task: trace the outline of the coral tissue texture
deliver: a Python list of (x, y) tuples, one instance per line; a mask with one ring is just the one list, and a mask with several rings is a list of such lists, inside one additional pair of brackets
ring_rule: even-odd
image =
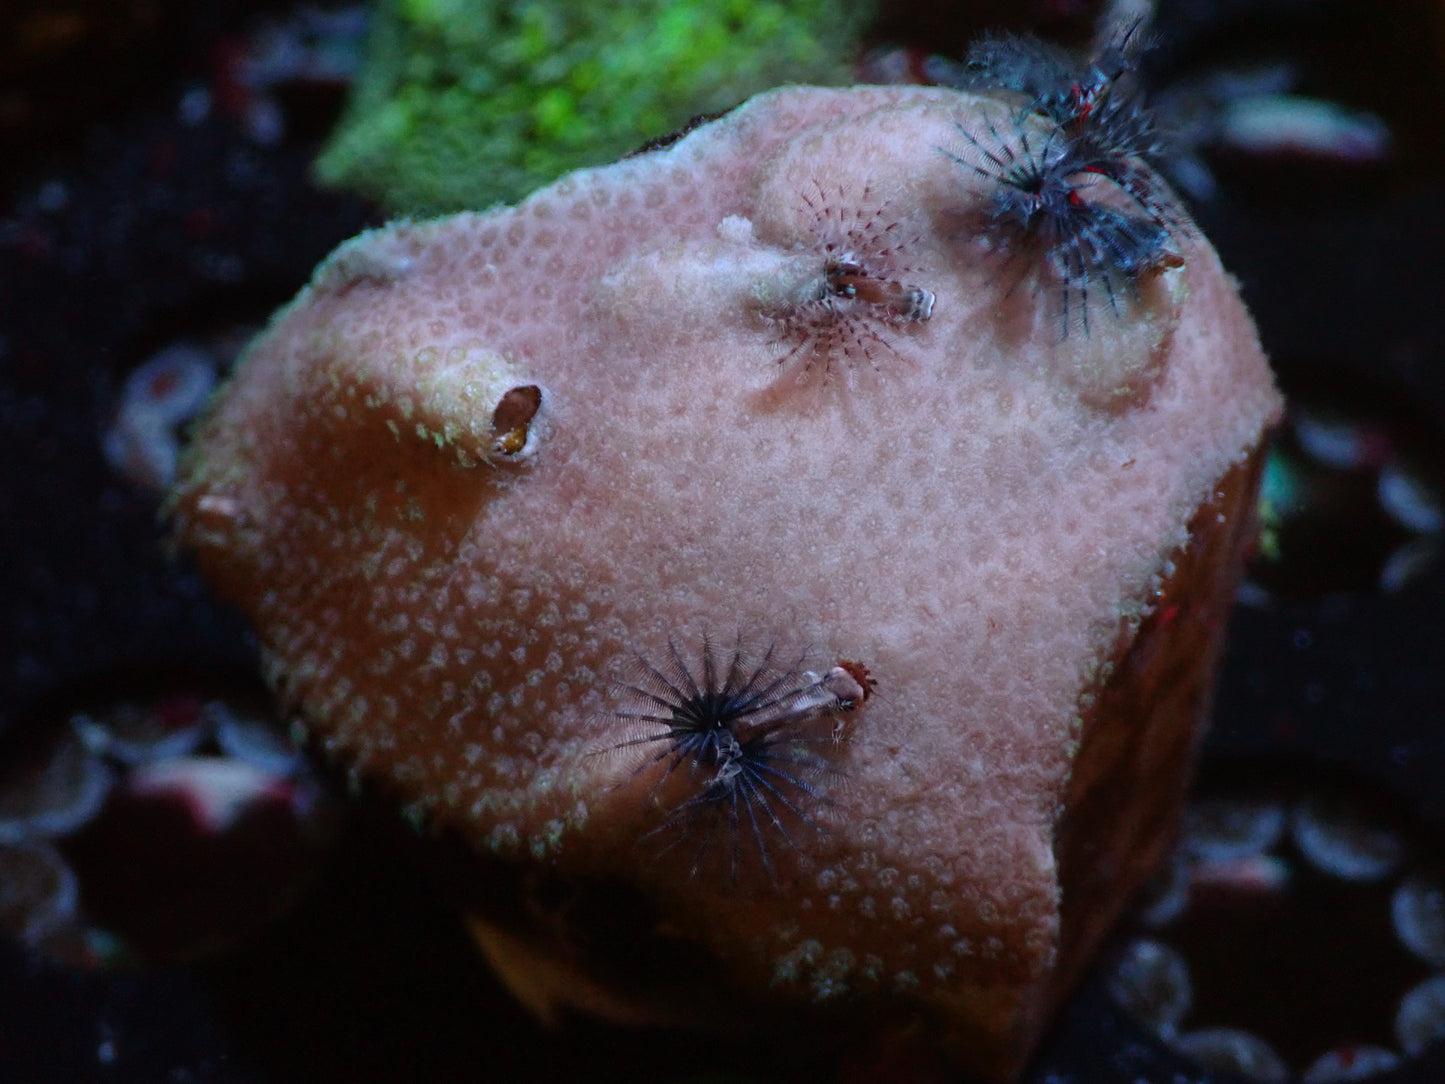
[[(567, 885), (568, 917), (546, 918), (540, 898), (476, 925), (487, 952), (539, 1011), (575, 1004), (624, 1019), (709, 1017), (718, 999), (734, 1012), (783, 1007), (928, 1037), (985, 1078), (1016, 1074), (1056, 1000), (1163, 840), (1191, 755), (1250, 505), (1252, 454), (1280, 405), (1250, 322), (1211, 248), (1181, 219), (1169, 223), (1169, 251), (1141, 269), (1051, 258), (1058, 237), (999, 222), (1001, 168), (1047, 144), (1013, 100), (920, 88), (788, 89), (767, 93), (666, 148), (568, 176), (511, 209), (387, 226), (343, 245), (252, 347), (201, 429), (172, 502), (181, 535), (215, 583), (254, 619), (276, 685), (329, 753), (474, 844), (494, 880)], [(624, 898), (630, 930), (707, 969), (704, 993), (650, 1004), (624, 965), (658, 955), (576, 927), (577, 900)], [(1130, 201), (1103, 178), (1075, 190), (1105, 241)]]

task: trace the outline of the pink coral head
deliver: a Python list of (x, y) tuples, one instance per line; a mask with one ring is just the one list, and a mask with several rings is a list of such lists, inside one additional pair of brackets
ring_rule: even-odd
[[(999, 1080), (1017, 1072), (1047, 1015), (1163, 845), (1193, 750), (1240, 542), (1248, 533), (1253, 451), (1280, 405), (1248, 318), (1211, 248), (1190, 229), (1170, 229), (1171, 259), (1100, 271), (1094, 249), (1051, 260), (1033, 235), (991, 229), (999, 180), (972, 157), (991, 135), (1020, 144), (1046, 122), (1005, 99), (929, 88), (770, 91), (663, 150), (567, 176), (513, 208), (384, 227), (344, 244), (253, 346), (200, 431), (172, 503), (181, 535), (211, 577), (256, 622), (272, 680), (330, 753), (471, 843), (516, 878), (631, 886), (651, 935), (711, 957), (711, 998), (627, 986), (625, 960), (557, 923), (477, 915), (478, 939), (523, 998), (545, 1015), (572, 1004), (619, 1019), (704, 1022), (718, 1002), (765, 1017), (787, 1005), (929, 1036), (974, 1070)], [(1137, 217), (1128, 192), (1095, 178), (1068, 197)], [(1191, 616), (1163, 633), (1150, 614), (1163, 596)], [(1090, 323), (1061, 323), (1062, 297), (1092, 301)]]

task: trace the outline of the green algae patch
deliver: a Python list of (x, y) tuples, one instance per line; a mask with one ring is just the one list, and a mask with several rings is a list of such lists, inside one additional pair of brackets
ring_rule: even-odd
[(634, 0), (611, 6), (584, 0), (545, 0), (520, 4), (497, 0), (381, 0), (366, 64), (345, 115), (315, 167), (322, 183), (356, 190), (397, 214), (432, 214), (512, 202), (570, 169), (607, 162), (703, 114), (726, 110), (757, 91), (785, 82), (828, 84), (852, 83), (850, 63), (874, 9), (871, 0)]

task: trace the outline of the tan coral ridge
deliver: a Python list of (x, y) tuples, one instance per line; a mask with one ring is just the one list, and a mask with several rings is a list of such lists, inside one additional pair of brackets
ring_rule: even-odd
[[(1110, 301), (1096, 295), (1088, 333), (1060, 325), (1046, 267), (1031, 267), (981, 239), (989, 180), (958, 161), (1010, 107), (995, 99), (925, 88), (786, 89), (764, 94), (666, 149), (568, 176), (514, 208), (383, 227), (344, 244), (251, 348), (199, 433), (173, 504), (181, 535), (212, 580), (254, 620), (275, 682), (328, 750), (512, 869), (632, 886), (667, 939), (703, 948), (736, 1006), (813, 1005), (892, 1028), (917, 1024), (961, 1063), (992, 1080), (1016, 1075), (1055, 1004), (1164, 843), (1191, 760), (1249, 515), (1259, 440), (1280, 405), (1249, 319), (1207, 242), (1179, 228), (1179, 256)], [(735, 641), (816, 674), (856, 659), (878, 685), (866, 704), (834, 704), (838, 742), (819, 745), (828, 772), (780, 785), (792, 808), (701, 809), (712, 828), (676, 816), (705, 783), (687, 764), (663, 779), (650, 746), (632, 747), (618, 684), (671, 652), (697, 668), (704, 643)], [(588, 968), (584, 952), (480, 919), (481, 941), (527, 999), (544, 1012), (567, 1002), (623, 1018), (655, 1018), (656, 1007)], [(668, 998), (668, 1016), (706, 1015), (704, 999)]]

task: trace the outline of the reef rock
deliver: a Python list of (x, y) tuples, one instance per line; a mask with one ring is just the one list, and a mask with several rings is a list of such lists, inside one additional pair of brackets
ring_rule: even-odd
[(701, 1025), (795, 1011), (824, 1027), (924, 1037), (986, 1079), (1014, 1076), (1083, 963), (1166, 845), (1208, 703), (1211, 671), (1251, 523), (1260, 441), (1280, 404), (1247, 314), (1209, 245), (1159, 195), (1098, 177), (1068, 182), (1066, 213), (1035, 228), (1014, 167), (1054, 168), (1044, 123), (1008, 99), (926, 88), (787, 89), (767, 93), (665, 148), (568, 176), (510, 209), (390, 225), (345, 243), (250, 348), (200, 430), (172, 502), (180, 536), (212, 581), (254, 620), (275, 686), (327, 753), (472, 844), (491, 889), (474, 922), (480, 943), (520, 995), (544, 1015), (571, 1005), (615, 1018)]

